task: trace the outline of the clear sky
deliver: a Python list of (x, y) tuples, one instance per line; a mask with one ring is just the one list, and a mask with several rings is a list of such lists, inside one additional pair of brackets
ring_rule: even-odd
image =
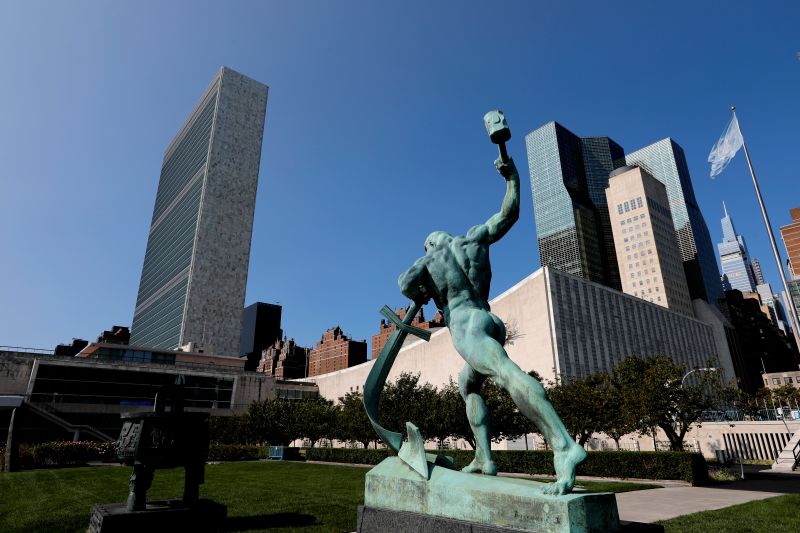
[(422, 253), (424, 236), (437, 228), (460, 234), (498, 210), (505, 186), (492, 165), (498, 151), (486, 135), (481, 116), (492, 108), (504, 109), (514, 135), (508, 147), (521, 172), (523, 201), (520, 222), (492, 249), (494, 296), (539, 268), (524, 135), (547, 121), (557, 120), (580, 136), (610, 135), (629, 152), (670, 135), (685, 149), (697, 196), (715, 243), (721, 238), (722, 200), (775, 289), (780, 283), (741, 153), (719, 179), (709, 180), (706, 157), (728, 122), (730, 105), (735, 104), (775, 229), (789, 222), (788, 208), (800, 205), (798, 130), (800, 115), (799, 2), (531, 2), (217, 1), (0, 1), (0, 102), (0, 345), (49, 348), (77, 337), (93, 340), (104, 328), (131, 323), (163, 152), (221, 65), (226, 65), (270, 86), (246, 302), (279, 302), (283, 307), (283, 329), (302, 344), (313, 345), (327, 328), (338, 325), (356, 339), (369, 338), (377, 329), (382, 304), (398, 307), (406, 303), (396, 286), (396, 277)]

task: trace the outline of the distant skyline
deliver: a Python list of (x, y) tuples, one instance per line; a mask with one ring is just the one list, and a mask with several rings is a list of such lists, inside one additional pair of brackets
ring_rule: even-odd
[(230, 67), (270, 86), (245, 305), (258, 301), (282, 304), (283, 332), (305, 346), (314, 345), (326, 329), (339, 325), (349, 337), (368, 340), (379, 330), (381, 305), (397, 308), (407, 303), (396, 287), (397, 275), (419, 256), (425, 236), (437, 229), (462, 234), (497, 211), (505, 189), (492, 164), (497, 154), (481, 123), (485, 111), (503, 109), (513, 132), (508, 148), (522, 174), (521, 220), (493, 250), (493, 298), (539, 268), (524, 136), (553, 119), (584, 136), (609, 136), (631, 152), (668, 136), (683, 146), (700, 208), (716, 244), (722, 237), (723, 200), (768, 281), (777, 289), (780, 283), (742, 154), (715, 180), (709, 179), (708, 153), (725, 128), (735, 105), (776, 235), (780, 226), (790, 223), (789, 208), (800, 206), (798, 131), (800, 115), (799, 4), (732, 2), (720, 7), (681, 1), (662, 4), (561, 2), (556, 5), (510, 1), (501, 6), (467, 2), (380, 4), (369, 2), (98, 2), (5, 2), (0, 24), (0, 54), (5, 74), (0, 93), (5, 108), (0, 127), (0, 250), (0, 345), (49, 348), (77, 337), (91, 340), (114, 323), (130, 327), (164, 150), (221, 65)]

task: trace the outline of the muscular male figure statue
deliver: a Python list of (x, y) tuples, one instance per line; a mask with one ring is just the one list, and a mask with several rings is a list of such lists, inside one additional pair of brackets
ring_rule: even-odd
[(521, 412), (537, 424), (553, 451), (557, 480), (543, 488), (544, 493), (563, 494), (570, 492), (574, 485), (576, 466), (586, 458), (586, 452), (569, 434), (553, 408), (541, 384), (522, 370), (508, 356), (504, 348), (506, 333), (503, 322), (490, 311), (488, 300), (491, 272), (489, 257), (489, 246), (504, 236), (519, 217), (520, 190), (518, 171), (510, 158), (505, 162), (499, 157), (494, 166), (506, 180), (507, 188), (500, 212), (494, 215), (486, 222), (470, 229), (466, 236), (452, 236), (442, 231), (433, 232), (427, 238), (424, 246), (426, 254), (399, 277), (400, 290), (417, 304), (427, 303), (431, 298), (442, 311), (456, 349), (467, 363), (459, 375), (459, 388), (466, 405), (467, 414), (476, 442), (475, 458), (463, 471), (495, 475), (496, 467), (491, 458), (489, 430), (489, 413), (480, 392), (484, 380), (488, 377), (508, 392)]

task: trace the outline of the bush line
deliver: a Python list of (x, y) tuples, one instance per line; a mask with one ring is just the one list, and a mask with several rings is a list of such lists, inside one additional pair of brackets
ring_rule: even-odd
[[(701, 454), (684, 452), (589, 451), (588, 459), (578, 467), (578, 475), (602, 477), (631, 478), (665, 480), (683, 480), (696, 485), (705, 484), (708, 479), (706, 463)], [(554, 475), (552, 451), (547, 450), (527, 451), (509, 451), (499, 450), (493, 452), (493, 457), (499, 471), (504, 472), (549, 475)], [(394, 454), (386, 449), (309, 448), (304, 451), (306, 460), (373, 465)], [(474, 456), (474, 452), (467, 450), (442, 450), (437, 453), (453, 457), (457, 469), (467, 466)]]

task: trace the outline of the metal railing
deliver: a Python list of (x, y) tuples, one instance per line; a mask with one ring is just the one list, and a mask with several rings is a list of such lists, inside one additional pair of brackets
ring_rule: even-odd
[(0, 346), (0, 353), (5, 352), (10, 352), (27, 353), (43, 355), (54, 355), (54, 349), (46, 349), (25, 347), (9, 346)]

